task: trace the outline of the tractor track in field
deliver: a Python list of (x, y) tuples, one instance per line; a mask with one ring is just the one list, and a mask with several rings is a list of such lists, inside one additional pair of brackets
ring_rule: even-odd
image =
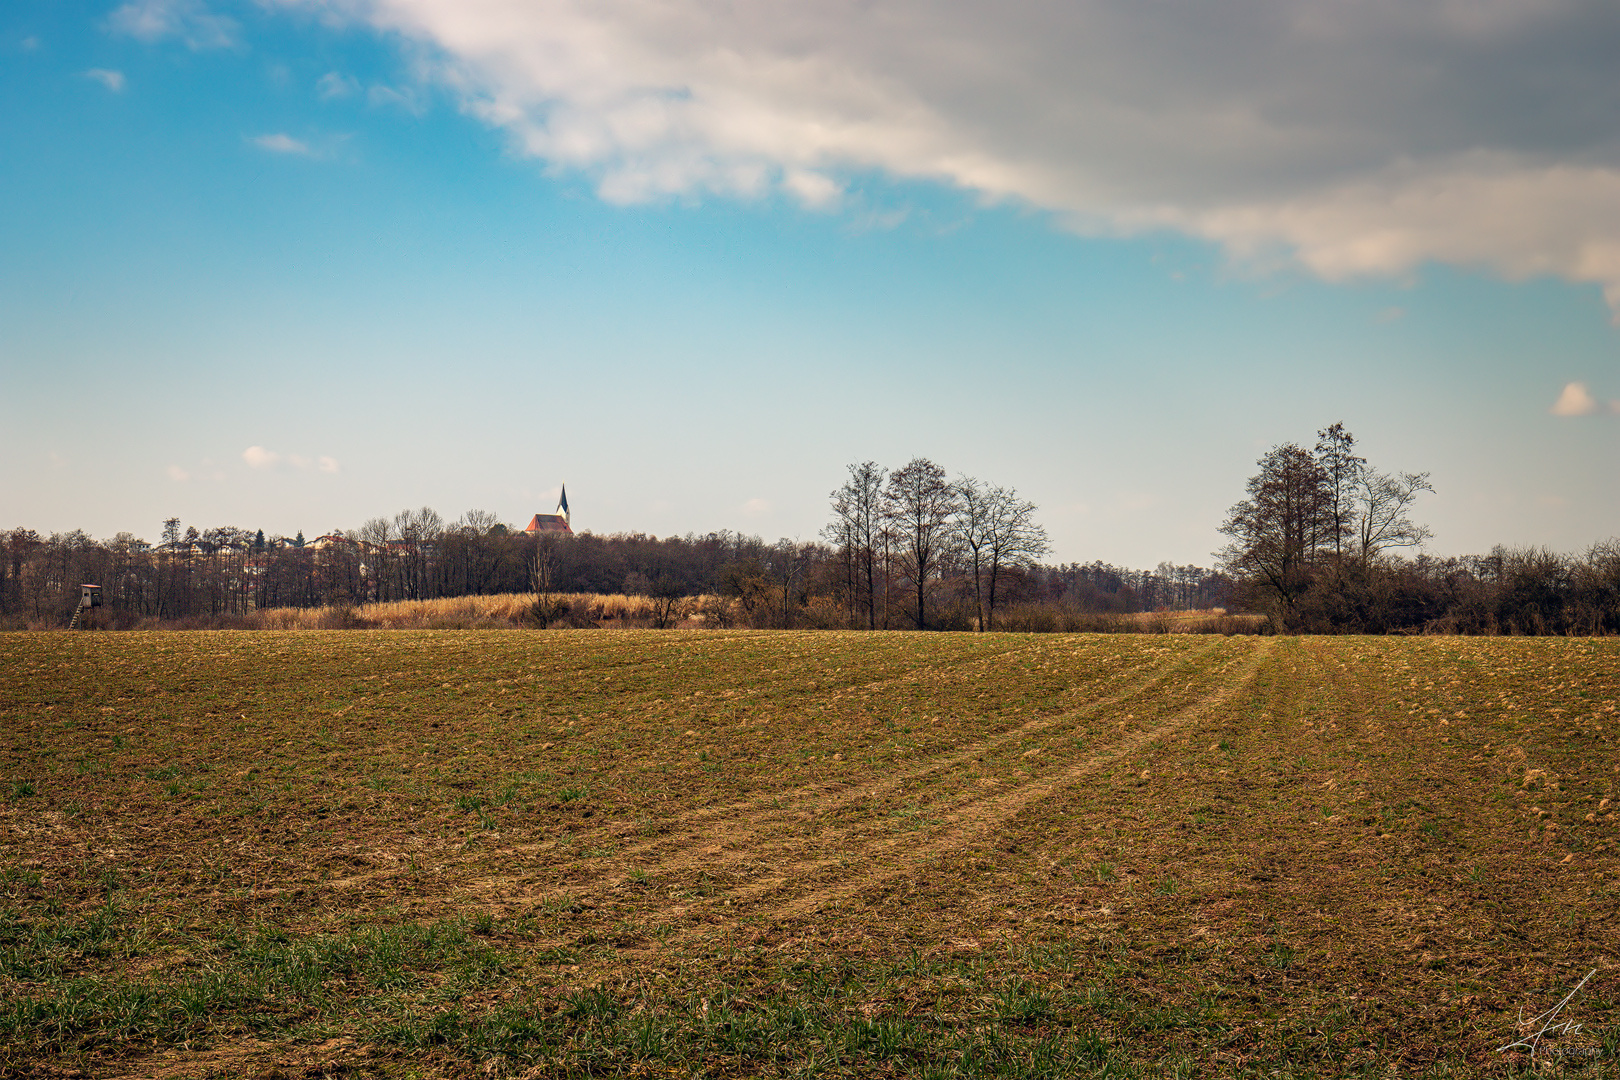
[[(1194, 668), (1227, 639), (1213, 638), (1209, 643), (1170, 664), (1145, 672), (1146, 677), (1104, 696), (1052, 715), (1039, 717), (865, 783), (817, 782), (747, 800), (696, 808), (662, 821), (662, 834), (615, 847), (612, 866), (586, 867), (543, 891), (572, 893), (599, 887), (606, 878), (620, 878), (625, 861), (641, 862), (644, 872), (675, 872), (756, 858), (768, 846), (794, 848), (804, 844), (803, 830), (814, 829), (821, 838), (829, 835), (827, 826), (815, 826), (816, 819), (897, 793), (1027, 739), (1127, 704)], [(476, 847), (440, 864), (450, 871), (456, 863), (485, 863), (493, 858), (528, 863), (555, 852), (568, 840), (550, 839), (537, 843)], [(513, 897), (534, 892), (534, 873), (519, 873), (480, 878), (463, 886), (481, 895)], [(395, 866), (329, 880), (316, 887), (324, 889), (347, 889), (402, 875), (404, 869)], [(871, 684), (877, 687), (918, 678), (919, 673)], [(1223, 679), (1224, 667), (1203, 677), (1206, 682)], [(997, 658), (1029, 648), (998, 651)], [(968, 801), (991, 797), (987, 792)], [(834, 827), (841, 836), (849, 829)]]
[[(726, 823), (727, 830), (781, 826), (803, 827), (806, 820), (888, 795), (952, 769), (956, 769), (1012, 743), (1128, 702), (1187, 672), (1220, 647), (1225, 638), (1210, 638), (1209, 642), (1164, 666), (1131, 671), (1126, 677), (1141, 677), (1116, 691), (1049, 716), (1044, 716), (909, 765), (906, 769), (857, 785), (827, 779), (755, 798), (694, 808), (661, 821), (661, 834), (615, 848), (615, 859), (664, 857), (664, 862), (694, 847), (709, 851), (715, 842), (702, 831), (715, 823)], [(447, 870), (496, 857), (528, 861), (554, 852), (573, 840), (549, 839), (534, 844), (476, 845), (438, 863)], [(845, 696), (922, 680), (924, 674), (959, 667), (976, 667), (1036, 648), (1023, 643), (956, 665), (931, 664), (895, 677), (842, 688)], [(331, 879), (302, 888), (342, 891), (401, 876), (408, 870), (397, 864)], [(480, 891), (534, 881), (530, 873), (478, 881)], [(605, 870), (572, 878), (556, 887), (587, 888), (612, 871)], [(254, 899), (265, 899), (288, 891), (278, 887), (254, 892)]]
[[(714, 819), (734, 820), (756, 818), (763, 820), (802, 813), (802, 804), (817, 799), (816, 810), (825, 813), (888, 794), (939, 773), (961, 767), (1004, 746), (1129, 701), (1153, 689), (1215, 648), (1214, 643), (1172, 665), (1154, 670), (1143, 681), (1054, 715), (1038, 718), (920, 762), (908, 768), (865, 783), (853, 784), (825, 781), (749, 800), (696, 808), (668, 821), (672, 828), (686, 829)], [(620, 854), (636, 854), (663, 846), (666, 837), (621, 848)], [(793, 810), (781, 804), (792, 804)]]
[[(1008, 657), (1035, 652), (1044, 642), (1021, 641), (1013, 645), (946, 662), (906, 668), (904, 672), (865, 682), (826, 688), (829, 700), (844, 699), (903, 684), (923, 682), (926, 676), (947, 672), (958, 675), (965, 669), (989, 666)], [(751, 812), (764, 813), (784, 800), (798, 800), (845, 790), (835, 782), (822, 782), (756, 799), (695, 808), (668, 820), (668, 831), (694, 826), (708, 819)], [(390, 866), (332, 878), (322, 882), (290, 887), (275, 886), (253, 890), (248, 899), (259, 900), (310, 890), (348, 890), (407, 874), (403, 860), (395, 858)], [(447, 859), (445, 866), (489, 856), (492, 850), (499, 854), (529, 857), (557, 850), (562, 841), (548, 840), (536, 843), (495, 847), (480, 846), (460, 857)], [(786, 686), (802, 686), (803, 680), (783, 679), (777, 683), (761, 687), (757, 680), (733, 697), (711, 693), (704, 696), (703, 704), (739, 704), (769, 698)], [(1063, 717), (1033, 721), (1014, 732), (1004, 732), (954, 752), (965, 760), (1006, 738), (1019, 736), (1026, 730), (1048, 725)], [(1168, 669), (1153, 670), (1147, 682), (1124, 694), (1139, 693), (1162, 680)], [(668, 835), (636, 845), (637, 852), (669, 844)], [(1097, 704), (1099, 708), (1122, 696), (1116, 695)], [(938, 770), (924, 766), (917, 775)], [(660, 700), (654, 704), (669, 705), (674, 703)], [(649, 662), (641, 661), (634, 666), (645, 667)], [(909, 777), (902, 776), (898, 782), (904, 783)]]
[[(677, 833), (614, 850), (612, 867), (599, 867), (537, 891), (533, 874), (508, 874), (467, 882), (465, 887), (477, 896), (509, 903), (530, 901), (560, 893), (576, 899), (622, 886), (627, 859), (650, 878), (699, 872), (738, 883), (722, 890), (725, 903), (745, 905), (768, 899), (781, 918), (793, 918), (906, 873), (927, 860), (980, 841), (1023, 810), (1148, 745), (1177, 733), (1229, 700), (1250, 682), (1271, 650), (1270, 639), (1247, 654), (1236, 656), (1204, 679), (1219, 685), (1181, 706), (1162, 722), (1126, 735), (1055, 772), (929, 804), (927, 813), (941, 823), (929, 838), (895, 833), (887, 817), (865, 817), (846, 823), (828, 822), (827, 816), (901, 791), (905, 786), (960, 767), (1026, 737), (1083, 720), (1148, 693), (1204, 656), (1208, 648), (1157, 671), (1142, 682), (1058, 715), (1035, 720), (879, 780), (833, 791), (816, 784), (774, 797), (772, 804), (753, 802), (704, 809), (701, 830), (694, 814), (685, 816)], [(670, 923), (716, 906), (706, 900), (676, 906), (654, 923)], [(517, 858), (540, 853), (545, 846), (501, 848), (501, 854)], [(794, 886), (836, 872), (838, 882), (805, 890)], [(834, 854), (805, 857), (806, 848)], [(883, 863), (899, 856), (901, 866)]]
[[(846, 685), (824, 686), (826, 693), (833, 697), (841, 697), (919, 681), (925, 676), (946, 673), (958, 674), (962, 669), (984, 666), (1017, 654), (1035, 652), (1046, 643), (1022, 641), (1007, 646), (919, 666), (907, 666), (903, 670), (866, 682), (852, 682)], [(738, 702), (761, 698), (768, 698), (786, 688), (801, 688), (805, 680), (803, 672), (784, 674), (778, 668), (752, 674), (746, 690), (731, 698), (709, 693), (703, 700)], [(634, 666), (635, 670), (655, 670), (656, 664), (651, 661), (639, 661)], [(763, 676), (782, 676), (766, 682)], [(833, 655), (828, 661), (837, 661), (843, 657)], [(733, 642), (747, 642), (750, 638), (738, 638)], [(897, 631), (880, 633), (910, 633)]]
[(877, 838), (861, 852), (860, 866), (877, 867), (882, 856), (901, 856), (903, 863), (852, 874), (842, 873), (838, 882), (792, 894), (792, 882), (830, 869), (848, 871), (842, 858), (805, 860), (778, 881), (763, 881), (732, 893), (732, 900), (769, 901), (774, 917), (781, 922), (810, 915), (820, 908), (905, 875), (935, 857), (979, 843), (1029, 807), (1073, 786), (1146, 746), (1177, 734), (1228, 702), (1253, 680), (1273, 647), (1269, 637), (1248, 658), (1234, 665), (1238, 669), (1225, 685), (1183, 707), (1165, 721), (1123, 739), (1109, 747), (1046, 777), (1032, 778), (1010, 790), (958, 802), (943, 815), (944, 828), (926, 842), (895, 835)]
[[(1036, 718), (866, 782), (820, 781), (750, 799), (694, 808), (661, 821), (660, 835), (614, 845), (611, 856), (596, 857), (597, 865), (573, 866), (565, 878), (540, 889), (539, 893), (585, 894), (617, 886), (628, 862), (651, 874), (697, 870), (726, 872), (770, 865), (769, 858), (803, 848), (812, 833), (818, 846), (848, 839), (859, 831), (884, 828), (884, 819), (837, 826), (826, 819), (855, 807), (894, 796), (1029, 739), (1121, 707), (1185, 675), (1187, 689), (1196, 681), (1220, 683), (1241, 656), (1208, 673), (1195, 673), (1200, 664), (1230, 639), (1212, 637), (1206, 644), (1163, 666), (1128, 673), (1140, 678), (1107, 694), (1051, 715)], [(438, 867), (454, 881), (458, 866), (472, 869), (495, 860), (518, 864), (522, 870), (453, 883), (450, 887), (507, 903), (535, 894), (536, 878), (549, 869), (544, 858), (581, 839), (577, 836), (523, 844), (475, 844), (437, 858)], [(351, 890), (398, 878), (410, 872), (400, 859), (389, 865), (300, 887), (298, 892)], [(895, 677), (843, 689), (846, 695), (917, 680), (946, 668), (978, 666), (1031, 650), (1034, 646), (1023, 644), (953, 665), (932, 665)], [(954, 812), (996, 797), (1006, 799), (1015, 793), (983, 791), (951, 803)], [(293, 891), (280, 887), (254, 891), (253, 899), (264, 899)], [(609, 834), (603, 844), (622, 840)], [(943, 809), (930, 806), (931, 816)]]

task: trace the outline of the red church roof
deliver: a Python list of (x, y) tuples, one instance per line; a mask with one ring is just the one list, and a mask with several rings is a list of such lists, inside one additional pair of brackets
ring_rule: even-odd
[(530, 522), (523, 531), (527, 533), (548, 532), (558, 532), (571, 533), (571, 528), (567, 519), (560, 515), (547, 515), (535, 514)]

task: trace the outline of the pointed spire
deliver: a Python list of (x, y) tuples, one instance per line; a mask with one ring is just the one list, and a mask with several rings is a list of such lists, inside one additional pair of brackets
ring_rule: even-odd
[(569, 510), (566, 495), (566, 484), (564, 483), (561, 488), (561, 493), (558, 508), (560, 514), (566, 521), (569, 517)]

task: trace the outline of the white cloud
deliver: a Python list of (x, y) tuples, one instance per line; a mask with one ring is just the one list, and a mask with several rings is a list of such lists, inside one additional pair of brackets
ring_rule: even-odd
[(179, 483), (184, 483), (190, 481), (190, 476), (189, 472), (178, 466), (172, 464), (167, 467), (166, 472), (170, 480)]
[(355, 78), (333, 71), (322, 76), (316, 83), (317, 95), (324, 100), (329, 100), (349, 97), (358, 91), (359, 83)]
[(1485, 268), (1512, 278), (1547, 274), (1600, 285), (1620, 311), (1620, 87), (1610, 69), (1620, 50), (1620, 16), (1610, 0), (1226, 0), (1006, 0), (993, 6), (969, 0), (827, 0), (788, 6), (697, 0), (271, 0), (345, 16), (427, 47), (425, 68), (460, 95), (467, 111), (509, 132), (518, 151), (594, 177), (602, 197), (623, 202), (710, 192), (750, 198), (779, 189), (814, 207), (834, 207), (849, 175), (871, 169), (1049, 209), (1078, 230), (1104, 234), (1168, 228), (1212, 240), (1240, 258), (1297, 263), (1326, 278), (1407, 273), (1430, 260)]
[(122, 72), (114, 70), (102, 69), (90, 69), (84, 73), (85, 77), (92, 79), (101, 83), (110, 91), (114, 93), (120, 93), (125, 89), (126, 79)]
[(1586, 415), (1596, 412), (1600, 407), (1583, 382), (1569, 382), (1564, 388), (1558, 399), (1549, 410), (1552, 415), (1563, 417)]
[(114, 31), (127, 34), (146, 41), (154, 41), (169, 37), (179, 38), (194, 50), (229, 47), (234, 44), (238, 27), (234, 20), (212, 13), (201, 0), (133, 0), (118, 8), (109, 16), (108, 24)]
[(280, 459), (280, 455), (261, 446), (253, 445), (242, 452), (242, 459), (252, 468), (268, 468), (274, 466)]
[(31, 35), (22, 39), (20, 45), (23, 51), (31, 52), (36, 51), (41, 48), (42, 44), (41, 40), (36, 36)]
[(339, 465), (335, 458), (327, 456), (322, 456), (316, 459), (316, 465), (319, 471), (329, 473), (337, 473), (339, 470)]
[(744, 517), (751, 518), (757, 518), (769, 515), (773, 509), (772, 505), (768, 500), (756, 497), (748, 500), (743, 504), (741, 511)]
[(785, 189), (795, 196), (807, 207), (814, 209), (836, 209), (841, 201), (844, 191), (842, 185), (820, 173), (795, 169), (784, 176), (782, 182)]
[(249, 141), (263, 149), (275, 153), (313, 156), (314, 152), (308, 144), (283, 133), (274, 133), (253, 137)]

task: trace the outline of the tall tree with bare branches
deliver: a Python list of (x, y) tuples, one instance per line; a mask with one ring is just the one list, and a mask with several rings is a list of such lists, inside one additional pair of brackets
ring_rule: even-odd
[(952, 540), (950, 525), (960, 501), (954, 487), (946, 481), (944, 470), (927, 458), (916, 458), (890, 475), (884, 491), (884, 519), (895, 538), (902, 570), (908, 578), (915, 603), (913, 618), (917, 629), (926, 629), (928, 596)]
[(1343, 569), (1344, 543), (1356, 533), (1357, 517), (1355, 505), (1357, 490), (1366, 470), (1366, 460), (1354, 454), (1355, 437), (1339, 421), (1320, 431), (1314, 451), (1323, 476), (1323, 490), (1327, 503), (1326, 515), (1330, 522), (1330, 538), (1333, 550), (1335, 573)]
[(1257, 587), (1261, 593), (1286, 612), (1310, 584), (1316, 553), (1333, 529), (1332, 509), (1323, 469), (1315, 457), (1292, 442), (1274, 448), (1258, 461), (1262, 470), (1247, 482), (1248, 498), (1232, 507), (1220, 531), (1232, 539), (1221, 553), (1227, 571)]
[(988, 583), (985, 630), (993, 629), (998, 580), (1006, 569), (1034, 564), (1051, 550), (1045, 529), (1033, 519), (1037, 508), (1033, 502), (1021, 499), (1014, 488), (990, 488), (987, 499), (988, 517), (987, 539)]
[(1359, 506), (1356, 535), (1357, 555), (1364, 564), (1371, 562), (1383, 549), (1419, 546), (1432, 535), (1431, 530), (1412, 521), (1410, 511), (1419, 493), (1425, 491), (1433, 492), (1427, 472), (1387, 474), (1365, 469), (1358, 478), (1356, 489)]
[(972, 575), (975, 605), (975, 622), (979, 631), (988, 630), (983, 586), (985, 569), (992, 542), (994, 508), (991, 488), (972, 477), (962, 476), (955, 484), (958, 503), (953, 529), (958, 546), (966, 556)]
[(877, 576), (883, 526), (883, 488), (888, 473), (874, 461), (848, 465), (849, 479), (830, 495), (835, 518), (823, 531), (823, 537), (838, 547), (844, 560), (852, 617), (858, 608), (864, 607), (869, 630), (877, 626)]

